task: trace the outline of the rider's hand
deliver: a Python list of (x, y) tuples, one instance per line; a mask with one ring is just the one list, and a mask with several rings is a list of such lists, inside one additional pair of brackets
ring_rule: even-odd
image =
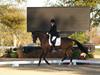
[(46, 34), (49, 35), (48, 31)]

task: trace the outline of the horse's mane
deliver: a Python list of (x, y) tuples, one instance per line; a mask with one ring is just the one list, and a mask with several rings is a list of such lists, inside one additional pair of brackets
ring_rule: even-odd
[(48, 40), (48, 34), (47, 36), (46, 32), (37, 32), (38, 37), (46, 40), (47, 38)]

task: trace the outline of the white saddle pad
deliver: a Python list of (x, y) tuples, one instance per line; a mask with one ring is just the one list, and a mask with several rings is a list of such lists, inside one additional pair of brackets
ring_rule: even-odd
[[(61, 38), (60, 37), (56, 39), (55, 47), (56, 46), (60, 46), (61, 44)], [(49, 39), (49, 45), (52, 46), (52, 44), (50, 40), (50, 37)], [(52, 40), (52, 41), (57, 37), (54, 36)]]

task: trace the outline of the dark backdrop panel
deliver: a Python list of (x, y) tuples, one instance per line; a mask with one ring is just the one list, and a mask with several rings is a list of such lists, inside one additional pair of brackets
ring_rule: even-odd
[(54, 17), (56, 19), (57, 25), (57, 30), (60, 32), (65, 32), (72, 31), (70, 32), (75, 31), (84, 31), (89, 30), (90, 20), (90, 9), (87, 7), (78, 7), (68, 8), (64, 8), (58, 7), (60, 8), (53, 7), (55, 8), (49, 7), (28, 7), (27, 10), (27, 30), (28, 32), (39, 31), (49, 31), (50, 27), (50, 19)]

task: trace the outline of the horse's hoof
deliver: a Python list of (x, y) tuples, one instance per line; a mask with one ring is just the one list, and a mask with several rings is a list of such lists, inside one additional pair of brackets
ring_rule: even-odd
[(69, 63), (69, 66), (74, 65), (71, 63)]
[(56, 53), (57, 51), (56, 50), (52, 50), (52, 53)]
[(51, 65), (49, 62), (48, 65)]
[(40, 66), (40, 64), (37, 65)]

